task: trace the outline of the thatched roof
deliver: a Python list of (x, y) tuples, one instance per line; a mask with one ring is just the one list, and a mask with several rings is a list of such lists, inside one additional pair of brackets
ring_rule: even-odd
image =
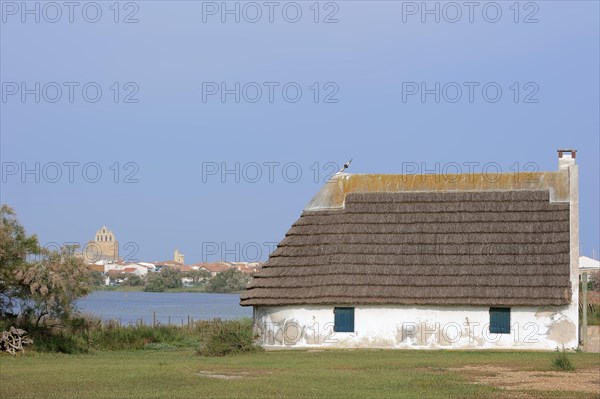
[(241, 298), (241, 305), (368, 304), (493, 305), (561, 305), (569, 303), (571, 298), (570, 265), (569, 202), (550, 202), (549, 190), (513, 190), (509, 191), (405, 192), (347, 193), (342, 208), (304, 211), (257, 274)]

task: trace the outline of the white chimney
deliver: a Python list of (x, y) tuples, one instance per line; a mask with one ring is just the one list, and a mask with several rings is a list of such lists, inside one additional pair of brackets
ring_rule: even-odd
[(575, 165), (576, 154), (577, 150), (573, 149), (560, 149), (556, 152), (558, 152), (558, 161), (559, 170), (562, 169), (567, 168), (571, 165)]

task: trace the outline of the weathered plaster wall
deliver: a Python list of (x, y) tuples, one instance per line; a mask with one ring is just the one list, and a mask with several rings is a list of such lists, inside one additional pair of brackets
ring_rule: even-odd
[(563, 345), (567, 348), (577, 348), (577, 320), (569, 317), (570, 307), (511, 307), (511, 334), (489, 334), (489, 307), (437, 307), (388, 305), (384, 306), (356, 306), (355, 311), (355, 333), (333, 333), (334, 306), (276, 307), (255, 307), (255, 325), (265, 347), (328, 347), (403, 348), (426, 349), (444, 348), (451, 349), (484, 349), (507, 348), (553, 350)]

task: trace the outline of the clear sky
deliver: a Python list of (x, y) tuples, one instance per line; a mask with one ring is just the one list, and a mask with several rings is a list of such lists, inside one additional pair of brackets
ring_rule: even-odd
[(280, 240), (331, 171), (353, 157), (352, 173), (399, 173), (411, 171), (434, 172), (475, 171), (556, 170), (558, 148), (576, 148), (580, 174), (580, 232), (583, 255), (599, 249), (599, 7), (597, 1), (467, 2), (413, 2), (390, 1), (276, 2), (133, 1), (116, 3), (112, 1), (60, 3), (3, 1), (0, 45), (2, 93), (0, 118), (2, 175), (1, 202), (12, 206), (29, 232), (38, 234), (41, 243), (87, 242), (103, 224), (114, 230), (125, 259), (170, 260), (175, 247), (186, 255), (186, 264), (209, 260), (265, 260), (272, 245)]

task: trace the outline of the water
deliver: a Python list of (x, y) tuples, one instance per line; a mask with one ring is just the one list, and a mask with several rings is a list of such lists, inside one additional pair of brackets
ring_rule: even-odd
[(152, 324), (154, 311), (156, 315), (156, 320), (164, 324), (170, 323), (175, 324), (187, 323), (189, 317), (195, 320), (207, 320), (216, 318), (227, 319), (235, 319), (245, 317), (252, 317), (252, 308), (239, 306), (239, 294), (182, 293), (124, 292), (110, 291), (96, 291), (77, 301), (77, 306), (81, 313), (90, 314), (105, 320), (117, 319), (123, 324), (136, 323), (142, 319), (145, 324)]

